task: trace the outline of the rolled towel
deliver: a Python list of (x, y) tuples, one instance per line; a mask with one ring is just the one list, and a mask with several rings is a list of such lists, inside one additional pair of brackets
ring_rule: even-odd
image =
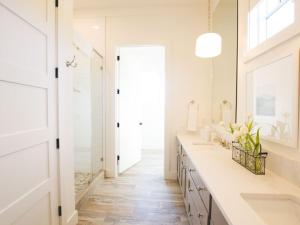
[(187, 126), (187, 130), (189, 131), (193, 131), (193, 132), (197, 131), (198, 125), (198, 115), (199, 107), (197, 103), (193, 102), (191, 102), (188, 107), (188, 113)]

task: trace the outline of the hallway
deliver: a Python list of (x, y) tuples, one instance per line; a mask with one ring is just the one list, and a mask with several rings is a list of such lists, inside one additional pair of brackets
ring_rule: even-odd
[(180, 189), (176, 181), (165, 181), (163, 178), (163, 157), (160, 151), (150, 151), (148, 150), (143, 152), (142, 161), (127, 171), (116, 179), (106, 179), (97, 184), (94, 194), (90, 196), (88, 200), (83, 204), (79, 210), (79, 221), (78, 225), (186, 225), (188, 224), (183, 200)]

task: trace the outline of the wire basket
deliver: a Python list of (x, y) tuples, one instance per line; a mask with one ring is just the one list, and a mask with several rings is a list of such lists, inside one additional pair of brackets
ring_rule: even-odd
[(232, 159), (253, 173), (257, 175), (265, 175), (266, 158), (267, 158), (268, 153), (264, 152), (262, 152), (256, 155), (250, 153), (242, 149), (238, 143), (234, 142), (232, 145)]

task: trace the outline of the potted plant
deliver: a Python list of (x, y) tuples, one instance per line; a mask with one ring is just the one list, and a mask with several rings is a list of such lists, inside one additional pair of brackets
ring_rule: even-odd
[(254, 124), (252, 118), (243, 124), (229, 124), (229, 130), (232, 136), (232, 159), (240, 164), (255, 174), (259, 174), (260, 175), (265, 174), (265, 160), (267, 156), (267, 153), (263, 152), (262, 153), (262, 149), (260, 139), (260, 129), (254, 129)]

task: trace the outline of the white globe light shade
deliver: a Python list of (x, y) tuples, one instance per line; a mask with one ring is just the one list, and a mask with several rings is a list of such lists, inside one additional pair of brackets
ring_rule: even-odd
[(210, 58), (215, 57), (221, 54), (222, 50), (222, 38), (219, 34), (215, 33), (204, 33), (197, 38), (196, 44), (196, 48), (195, 52), (196, 56), (203, 58)]

